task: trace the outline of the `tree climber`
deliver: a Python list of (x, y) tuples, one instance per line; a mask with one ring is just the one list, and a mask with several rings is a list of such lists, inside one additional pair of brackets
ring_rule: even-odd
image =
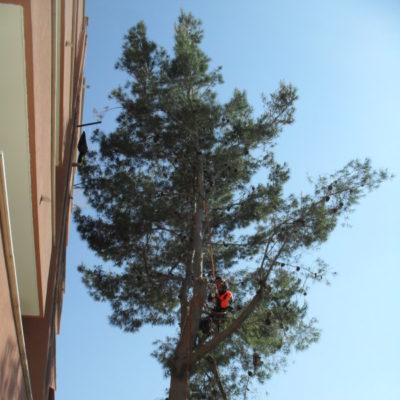
[(217, 287), (216, 298), (216, 302), (215, 311), (218, 312), (225, 312), (232, 309), (231, 305), (233, 301), (233, 295), (228, 289), (226, 282), (220, 277), (216, 277), (215, 282)]
[(232, 293), (228, 290), (227, 283), (220, 277), (216, 277), (215, 281), (216, 289), (217, 289), (215, 293), (209, 295), (208, 302), (214, 305), (212, 309), (207, 309), (203, 311), (207, 314), (207, 317), (201, 319), (200, 324), (200, 329), (204, 335), (209, 335), (211, 331), (212, 325), (216, 325), (217, 333), (219, 330), (219, 324), (225, 320), (227, 311), (232, 311), (232, 307), (233, 297)]

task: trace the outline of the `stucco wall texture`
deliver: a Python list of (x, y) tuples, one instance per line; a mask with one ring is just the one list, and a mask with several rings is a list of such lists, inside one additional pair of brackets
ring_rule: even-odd
[[(76, 147), (81, 131), (75, 127), (81, 123), (84, 87), (83, 72), (87, 38), (86, 33), (85, 0), (0, 0), (0, 4), (17, 5), (23, 7), (26, 64), (27, 109), (28, 113), (32, 208), (34, 231), (35, 255), (40, 311), (39, 315), (22, 315), (23, 331), (28, 368), (21, 363), (17, 329), (14, 322), (13, 305), (10, 295), (2, 239), (0, 235), (0, 400), (54, 400), (56, 384), (56, 334), (59, 328), (65, 277), (65, 251), (67, 243), (75, 168), (71, 166), (76, 157)], [(28, 369), (30, 389), (25, 386)], [(59, 117), (59, 127), (57, 128), (55, 112)], [(55, 54), (59, 56), (58, 69)], [(57, 21), (57, 9), (61, 17)]]
[(52, 17), (51, 1), (31, 1), (33, 74), (34, 80), (33, 92), (34, 106), (34, 132), (31, 131), (35, 145), (36, 178), (37, 190), (36, 194), (38, 226), (37, 246), (39, 250), (37, 260), (40, 265), (41, 291), (42, 304), (45, 304), (47, 284), (49, 272), (52, 241), (51, 210), (51, 169), (51, 115), (52, 109), (51, 105), (52, 87), (51, 73), (52, 65)]

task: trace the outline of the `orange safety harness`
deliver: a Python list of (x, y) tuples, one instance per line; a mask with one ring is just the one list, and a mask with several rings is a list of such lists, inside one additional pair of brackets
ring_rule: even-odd
[(226, 310), (229, 306), (231, 300), (233, 300), (233, 296), (231, 292), (227, 290), (228, 291), (226, 291), (220, 295), (218, 291), (217, 292), (217, 297), (219, 300), (219, 305), (222, 311)]

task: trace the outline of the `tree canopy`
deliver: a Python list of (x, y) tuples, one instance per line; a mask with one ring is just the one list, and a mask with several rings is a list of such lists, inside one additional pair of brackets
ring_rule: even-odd
[[(110, 96), (121, 106), (116, 129), (110, 133), (95, 131), (91, 139), (95, 148), (87, 156), (87, 164), (80, 167), (81, 185), (91, 207), (87, 214), (78, 209), (74, 213), (80, 235), (103, 261), (103, 265), (78, 267), (91, 296), (98, 301), (108, 301), (112, 308), (110, 323), (128, 332), (135, 332), (144, 324), (176, 326), (176, 336), (161, 339), (153, 354), (162, 364), (171, 379), (169, 398), (176, 400), (188, 398), (243, 398), (252, 381), (264, 382), (281, 365), (291, 350), (303, 350), (318, 339), (319, 333), (314, 320), (307, 315), (306, 295), (309, 282), (327, 280), (330, 271), (322, 259), (307, 265), (301, 257), (306, 249), (315, 249), (326, 240), (341, 219), (346, 218), (360, 198), (387, 178), (386, 171), (373, 171), (369, 160), (353, 160), (331, 175), (316, 177), (310, 194), (285, 194), (284, 187), (290, 176), (288, 165), (279, 163), (274, 156), (274, 147), (285, 126), (293, 123), (297, 90), (290, 84), (280, 82), (275, 92), (263, 98), (264, 111), (256, 117), (244, 91), (235, 90), (229, 102), (220, 103), (215, 89), (223, 82), (221, 68), (210, 69), (210, 59), (200, 48), (203, 35), (201, 24), (193, 15), (182, 12), (175, 26), (175, 45), (171, 54), (146, 37), (146, 26), (141, 21), (125, 35), (122, 54), (115, 67), (127, 73), (128, 80), (125, 86), (114, 90)], [(214, 291), (211, 252), (217, 275), (223, 276), (235, 296), (234, 309), (210, 335), (201, 335), (199, 327), (209, 294)], [(263, 178), (254, 180), (255, 173)]]

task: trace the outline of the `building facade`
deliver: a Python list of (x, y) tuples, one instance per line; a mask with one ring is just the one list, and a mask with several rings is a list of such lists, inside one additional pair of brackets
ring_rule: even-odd
[(85, 81), (83, 73), (87, 38), (87, 23), (84, 0), (0, 0), (0, 400), (43, 400), (54, 399), (56, 386), (55, 338), (59, 331), (65, 280), (65, 261), (69, 222), (71, 216), (73, 183), (78, 142), (80, 134)]

